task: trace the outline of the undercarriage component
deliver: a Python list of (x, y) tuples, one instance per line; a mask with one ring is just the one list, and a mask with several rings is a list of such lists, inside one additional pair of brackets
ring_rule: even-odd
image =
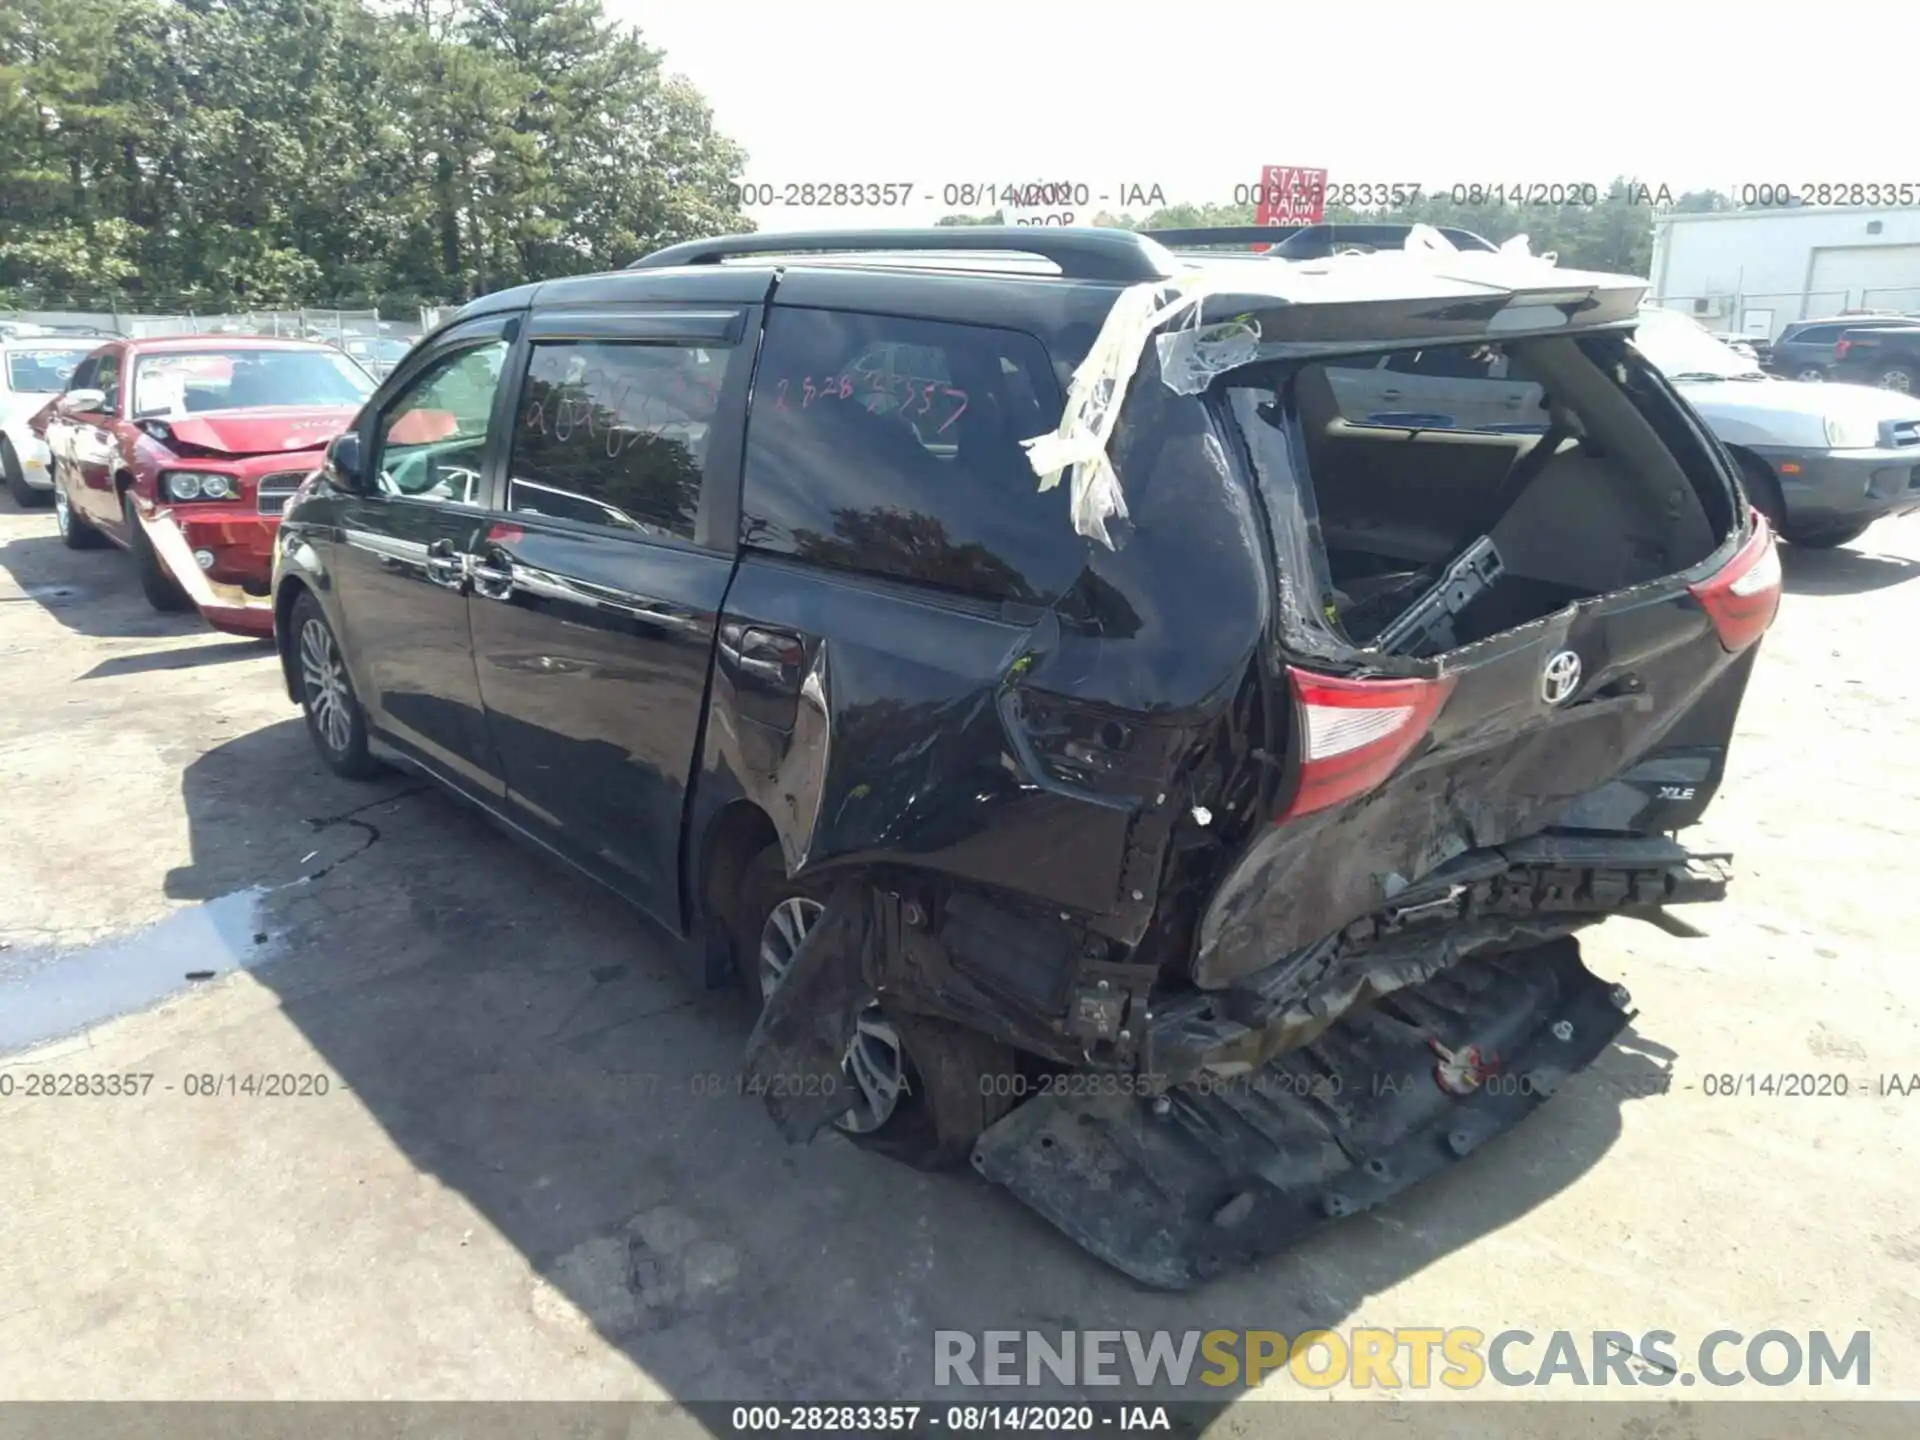
[(1529, 951), (1465, 960), (1446, 973), (1342, 1018), (1312, 1042), (1257, 1070), (1230, 1077), (1206, 1077), (1157, 1096), (1049, 1092), (1025, 1104), (983, 1134), (972, 1163), (1098, 1257), (1150, 1286), (1179, 1290), (1286, 1247), (1323, 1222), (1370, 1208), (1463, 1158), (1536, 1108), (1566, 1076), (1593, 1062), (1631, 1018), (1625, 992), (1594, 977), (1580, 962), (1576, 941), (1566, 937)]
[(982, 895), (907, 882), (897, 885), (860, 873), (837, 883), (765, 1003), (744, 1058), (744, 1083), (763, 1098), (783, 1137), (798, 1144), (851, 1109), (860, 1096), (842, 1067), (865, 1010), (876, 1004), (915, 1067), (929, 1134), (918, 1138), (915, 1154), (939, 1152), (934, 1162), (964, 1157), (975, 1136), (1003, 1110), (981, 1100), (998, 1092), (982, 1086), (982, 1076), (1006, 1076), (1014, 1066), (1013, 1045), (1058, 1064), (1130, 1067), (1139, 1048), (1156, 966), (1109, 958), (1111, 942), (1059, 920), (1009, 908)]
[(863, 1147), (922, 1170), (941, 1170), (963, 1164), (981, 1133), (1013, 1105), (1012, 1085), (998, 1082), (1014, 1073), (1016, 1059), (1012, 1051), (976, 1031), (936, 1017), (888, 1011), (888, 1019), (897, 1028), (911, 1063), (908, 1098), (898, 1122), (857, 1140)]

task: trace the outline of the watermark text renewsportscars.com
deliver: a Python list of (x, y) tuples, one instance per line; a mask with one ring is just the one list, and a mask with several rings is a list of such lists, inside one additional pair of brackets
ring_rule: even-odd
[(1691, 1344), (1667, 1330), (1528, 1331), (1436, 1326), (1303, 1331), (1292, 1336), (1273, 1330), (935, 1331), (934, 1378), (936, 1386), (1095, 1386), (1251, 1388), (1282, 1374), (1306, 1388), (1472, 1390), (1487, 1385), (1505, 1388), (1827, 1386), (1864, 1390), (1871, 1384), (1871, 1333), (1714, 1330)]

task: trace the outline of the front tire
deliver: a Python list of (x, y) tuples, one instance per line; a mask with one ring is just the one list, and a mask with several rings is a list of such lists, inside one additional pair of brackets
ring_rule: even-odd
[(163, 613), (178, 613), (195, 608), (189, 595), (165, 568), (140, 519), (134, 497), (130, 493), (123, 496), (123, 508), (128, 535), (128, 545), (134, 561), (143, 593), (153, 609)]
[[(843, 1082), (859, 1092), (859, 1105), (833, 1123), (853, 1144), (923, 1170), (945, 1169), (964, 1163), (980, 1133), (1010, 1108), (1012, 1099), (994, 1092), (993, 1077), (1011, 1075), (1016, 1060), (1010, 1049), (975, 1031), (935, 1017), (888, 1012), (877, 1003), (861, 1015), (841, 1073)], [(736, 974), (754, 1005), (763, 1005), (784, 978), (804, 938), (825, 908), (825, 886), (787, 877), (783, 852), (777, 842), (758, 853), (744, 872), (731, 928)], [(923, 1078), (929, 1073), (942, 1081), (937, 1092)]]
[(339, 645), (319, 604), (309, 592), (296, 598), (290, 614), (294, 660), (299, 668), (301, 702), (309, 734), (324, 764), (340, 777), (357, 781), (373, 778), (384, 768), (370, 755), (367, 725)]
[(1793, 545), (1809, 549), (1830, 549), (1846, 545), (1864, 534), (1872, 522), (1860, 523), (1824, 528), (1788, 530), (1783, 535)]
[(1785, 510), (1784, 501), (1777, 479), (1768, 467), (1756, 458), (1742, 453), (1739, 457), (1744, 487), (1749, 501), (1766, 518), (1776, 535), (1781, 534), (1785, 523)]
[(12, 499), (23, 509), (36, 508), (47, 502), (46, 494), (27, 483), (22, 465), (10, 441), (0, 436), (0, 472), (4, 472), (5, 481)]
[(1827, 377), (1827, 373), (1824, 367), (1813, 365), (1803, 367), (1793, 374), (1792, 378), (1798, 381), (1809, 383), (1824, 383)]
[(53, 499), (56, 523), (61, 539), (67, 548), (77, 550), (102, 548), (107, 542), (105, 537), (73, 509), (60, 467), (56, 460), (53, 470)]

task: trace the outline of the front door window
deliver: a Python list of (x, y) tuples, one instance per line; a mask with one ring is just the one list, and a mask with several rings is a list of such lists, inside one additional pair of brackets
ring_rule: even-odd
[(482, 456), (495, 397), (509, 346), (503, 339), (451, 352), (434, 363), (384, 412), (377, 458), (377, 483), (381, 493), (422, 500), (471, 504), (481, 503)]

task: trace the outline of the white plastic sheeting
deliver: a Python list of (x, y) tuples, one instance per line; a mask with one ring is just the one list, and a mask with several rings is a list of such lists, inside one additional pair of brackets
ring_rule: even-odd
[(1249, 263), (1245, 258), (1196, 268), (1186, 274), (1134, 284), (1119, 295), (1084, 361), (1075, 371), (1058, 429), (1023, 441), (1041, 491), (1052, 489), (1069, 471), (1071, 519), (1077, 532), (1113, 549), (1107, 522), (1127, 517), (1126, 499), (1106, 451), (1124, 399), (1148, 343), (1162, 327), (1184, 320), (1189, 323), (1157, 338), (1163, 381), (1179, 394), (1198, 394), (1219, 374), (1255, 360), (1260, 337), (1257, 326), (1245, 319), (1200, 326), (1200, 302), (1217, 294), (1296, 300), (1327, 291), (1327, 276), (1350, 272), (1393, 290), (1411, 265), (1424, 277), (1444, 268), (1452, 279), (1502, 285), (1514, 282), (1516, 269), (1552, 270), (1555, 256), (1531, 257), (1526, 236), (1517, 236), (1493, 252), (1458, 250), (1433, 226), (1414, 225), (1400, 251), (1336, 255), (1318, 261)]

